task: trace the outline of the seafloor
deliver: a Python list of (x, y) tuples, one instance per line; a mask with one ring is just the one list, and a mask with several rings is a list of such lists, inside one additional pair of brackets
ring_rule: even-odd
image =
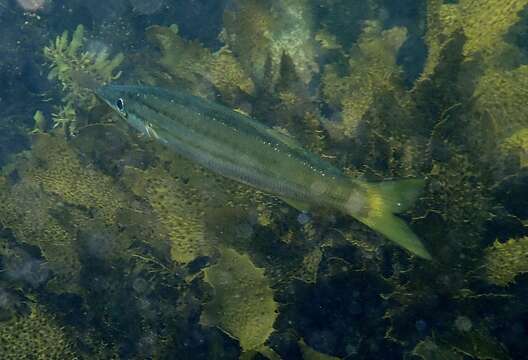
[[(528, 358), (528, 8), (528, 0), (70, 0), (0, 0), (0, 359), (390, 359), (495, 360)], [(111, 83), (178, 88), (252, 116), (297, 141), (350, 176), (367, 181), (408, 178), (425, 178), (425, 189), (412, 209), (401, 215), (429, 249), (433, 260), (421, 260), (350, 217), (329, 209), (304, 214), (274, 197), (210, 173), (135, 132), (92, 93), (96, 87)]]

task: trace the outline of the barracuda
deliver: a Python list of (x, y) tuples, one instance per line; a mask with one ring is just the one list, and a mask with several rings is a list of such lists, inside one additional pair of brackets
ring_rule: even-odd
[(337, 168), (304, 149), (291, 137), (266, 126), (251, 118), (226, 107), (180, 91), (170, 91), (155, 87), (143, 86), (109, 85), (96, 90), (97, 95), (113, 109), (135, 129), (155, 139), (179, 154), (221, 175), (277, 196), (298, 209), (305, 211), (318, 208), (331, 208), (347, 213), (419, 257), (430, 259), (430, 255), (419, 239), (403, 220), (393, 215), (409, 208), (423, 188), (423, 180), (415, 179), (369, 183), (347, 177)]

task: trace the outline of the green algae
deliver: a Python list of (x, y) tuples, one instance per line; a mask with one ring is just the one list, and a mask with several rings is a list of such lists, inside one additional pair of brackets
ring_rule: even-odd
[(375, 99), (385, 91), (397, 93), (403, 90), (398, 87), (401, 70), (396, 63), (396, 54), (406, 38), (406, 29), (397, 27), (383, 31), (379, 23), (371, 22), (364, 27), (363, 32), (359, 38), (356, 47), (352, 49), (348, 63), (347, 76), (343, 77), (335, 65), (326, 65), (323, 74), (323, 96), (329, 104), (340, 107), (342, 111), (342, 121), (333, 132), (342, 134), (346, 137), (354, 137), (357, 133), (359, 127), (367, 112), (373, 107)]
[[(240, 92), (251, 94), (254, 90), (254, 85), (252, 81), (246, 74), (238, 61), (228, 49), (222, 49), (215, 53), (195, 41), (186, 41), (179, 35), (177, 26), (174, 25), (170, 27), (152, 26), (146, 30), (148, 38), (160, 48), (161, 55), (158, 61), (163, 73), (167, 74), (171, 83), (179, 82), (180, 86), (184, 86), (197, 95), (205, 96), (210, 95), (209, 87), (213, 86), (228, 99), (233, 99)], [(150, 76), (151, 70), (145, 73)]]
[(508, 154), (512, 154), (518, 158), (519, 167), (523, 168), (528, 166), (528, 128), (523, 128), (513, 133), (510, 137), (506, 138), (500, 146), (502, 151)]
[(33, 118), (35, 123), (34, 128), (31, 133), (38, 133), (43, 132), (46, 130), (47, 126), (47, 121), (42, 111), (38, 110), (34, 114)]
[(310, 283), (317, 283), (317, 276), (320, 264), (322, 259), (323, 254), (320, 248), (316, 248), (307, 254), (304, 258), (299, 273), (296, 277), (305, 282)]
[(45, 192), (58, 196), (68, 203), (76, 206), (94, 209), (109, 224), (114, 222), (116, 213), (120, 207), (126, 207), (126, 196), (117, 188), (113, 179), (95, 170), (85, 167), (75, 149), (62, 138), (45, 134), (40, 134), (34, 141), (31, 160), (22, 164), (20, 173), (30, 181), (42, 187)]
[(85, 47), (86, 37), (83, 25), (78, 25), (74, 32), (70, 36), (68, 31), (65, 31), (47, 46), (44, 50), (44, 55), (49, 63), (50, 70), (48, 74), (48, 80), (57, 81), (63, 94), (62, 103), (52, 117), (54, 123), (53, 127), (63, 128), (66, 134), (76, 134), (77, 122), (77, 114), (80, 109), (87, 111), (92, 110), (96, 103), (96, 99), (93, 91), (96, 86), (103, 85), (120, 77), (121, 72), (115, 72), (124, 60), (124, 56), (121, 52), (112, 58), (106, 49), (98, 52), (87, 50)]
[(516, 239), (511, 239), (503, 243), (497, 241), (485, 251), (484, 263), (485, 271), (485, 278), (492, 283), (501, 286), (505, 286), (515, 281), (515, 278), (520, 274), (528, 272), (528, 237)]
[(171, 242), (171, 258), (178, 263), (186, 264), (200, 256), (211, 255), (213, 251), (211, 244), (207, 242), (203, 210), (205, 209), (204, 200), (198, 192), (190, 192), (190, 187), (173, 178), (166, 172), (161, 169), (150, 169), (146, 171), (130, 168), (125, 172), (125, 182), (131, 184), (133, 193), (147, 199), (159, 219), (161, 227), (158, 232), (166, 233)]
[(506, 1), (488, 0), (481, 1), (463, 0), (456, 3), (448, 3), (438, 0), (428, 0), (427, 20), (429, 24), (426, 38), (431, 50), (425, 72), (426, 73), (437, 60), (440, 47), (457, 30), (462, 30), (467, 38), (464, 48), (464, 57), (469, 61), (479, 57), (489, 64), (499, 64), (498, 60), (505, 60), (503, 56), (511, 53), (511, 46), (504, 41), (509, 30), (520, 21), (519, 14), (528, 4), (525, 0), (510, 0)]
[(206, 269), (204, 273), (204, 280), (214, 288), (213, 300), (206, 304), (201, 319), (202, 323), (211, 326), (217, 326), (231, 336), (238, 340), (244, 352), (259, 350), (263, 347), (273, 330), (273, 325), (278, 314), (278, 304), (274, 299), (273, 292), (263, 270), (256, 267), (247, 255), (242, 255), (231, 249), (222, 249), (218, 263)]
[(44, 53), (50, 64), (50, 71), (48, 75), (49, 80), (58, 80), (65, 94), (64, 103), (75, 102), (90, 108), (95, 105), (95, 98), (90, 88), (81, 82), (82, 76), (89, 76), (90, 80), (102, 85), (119, 78), (121, 72), (116, 72), (116, 68), (124, 61), (124, 54), (119, 54), (112, 58), (109, 55), (107, 51), (95, 52), (88, 51), (83, 48), (86, 40), (83, 26), (79, 24), (70, 37), (68, 31), (64, 31), (62, 35), (57, 37), (49, 46), (44, 48)]
[(300, 77), (306, 85), (319, 70), (316, 60), (317, 48), (314, 33), (315, 22), (310, 2), (305, 0), (299, 1), (257, 1), (251, 0), (249, 1), (235, 1), (233, 5), (237, 11), (226, 10), (224, 14), (224, 21), (225, 29), (222, 37), (225, 42), (240, 59), (246, 71), (250, 74), (261, 84), (268, 86), (272, 85), (278, 78), (283, 54), (291, 58)]
[[(364, 1), (279, 2), (271, 1), (234, 1), (224, 12), (221, 50), (190, 39), (184, 28), (152, 26), (144, 31), (149, 43), (144, 54), (125, 54), (132, 68), (126, 77), (163, 86), (181, 86), (255, 116), (355, 176), (378, 180), (389, 177), (427, 177), (427, 189), (417, 207), (405, 215), (434, 250), (436, 261), (426, 266), (393, 248), (369, 230), (339, 215), (322, 212), (300, 225), (297, 213), (264, 195), (221, 179), (180, 161), (134, 136), (108, 136), (110, 127), (82, 127), (86, 123), (115, 121), (98, 107), (90, 89), (117, 78), (124, 56), (89, 51), (84, 27), (57, 37), (45, 50), (51, 77), (60, 91), (52, 115), (53, 124), (45, 124), (46, 110), (37, 119), (33, 149), (19, 157), (2, 173), (0, 221), (10, 244), (0, 252), (1, 266), (11, 266), (28, 245), (50, 269), (40, 288), (0, 276), (1, 283), (50, 306), (52, 314), (74, 313), (89, 338), (102, 337), (125, 358), (167, 358), (176, 353), (236, 359), (241, 345), (243, 358), (291, 356), (293, 347), (306, 359), (371, 358), (388, 351), (403, 358), (444, 359), (508, 359), (503, 343), (514, 359), (525, 350), (513, 329), (524, 315), (522, 294), (526, 287), (525, 224), (510, 212), (511, 202), (497, 193), (496, 186), (511, 178), (521, 178), (526, 166), (526, 78), (525, 51), (509, 41), (525, 17), (526, 0), (448, 1), (430, 0), (419, 15), (427, 53), (423, 70), (407, 91), (403, 84), (405, 72), (400, 62), (415, 34), (409, 26), (391, 20), (386, 1)], [(384, 319), (344, 322), (338, 316), (330, 328), (315, 310), (299, 316), (296, 311), (303, 303), (314, 309), (333, 307), (326, 314), (354, 311), (358, 298), (365, 303), (364, 314), (386, 314)], [(386, 282), (391, 289), (370, 292), (344, 286), (332, 292), (336, 279), (360, 285), (366, 277)], [(457, 313), (484, 320), (469, 331), (455, 331)], [(70, 340), (50, 314), (58, 345), (66, 341), (63, 356), (72, 356)], [(78, 137), (68, 139), (40, 134), (53, 128)], [(80, 307), (63, 309), (64, 297), (73, 294)], [(326, 292), (316, 297), (295, 290), (325, 287)], [(209, 345), (208, 353), (192, 343), (193, 337)], [(524, 194), (522, 184), (511, 183), (513, 194)], [(502, 166), (513, 157), (516, 166)], [(88, 314), (94, 321), (83, 320), (81, 314)], [(385, 301), (376, 307), (380, 294)]]
[(477, 104), (479, 111), (484, 112), (489, 115), (491, 122), (490, 126), (492, 130), (499, 138), (503, 139), (512, 135), (516, 131), (528, 126), (527, 114), (524, 100), (528, 94), (527, 90), (528, 82), (528, 66), (524, 65), (512, 70), (503, 70), (489, 69), (481, 76), (476, 87), (474, 96), (478, 99)]
[(15, 318), (1, 323), (0, 332), (0, 350), (3, 359), (10, 360), (39, 359), (44, 359), (57, 360), (66, 358), (71, 359), (79, 359), (80, 357), (74, 346), (75, 340), (69, 337), (67, 330), (58, 323), (53, 315), (38, 306), (32, 306), (31, 311), (28, 315)]
[[(60, 291), (71, 292), (78, 292), (81, 266), (74, 244), (75, 239), (73, 235), (65, 229), (51, 214), (49, 210), (56, 207), (54, 198), (46, 195), (36, 186), (31, 182), (26, 180), (10, 187), (5, 178), (2, 178), (2, 200), (4, 204), (0, 211), (0, 220), (3, 226), (12, 230), (17, 239), (20, 243), (35, 246), (39, 249), (50, 270), (54, 273), (54, 278), (48, 283), (49, 288), (54, 288)], [(48, 276), (43, 276), (42, 280), (47, 280)]]

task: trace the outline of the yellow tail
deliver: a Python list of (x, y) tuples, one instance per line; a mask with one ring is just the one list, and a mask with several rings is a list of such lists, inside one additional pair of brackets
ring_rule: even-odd
[(408, 209), (414, 202), (423, 189), (424, 185), (424, 181), (420, 179), (403, 179), (405, 180), (389, 181), (377, 183), (362, 183), (366, 190), (364, 210), (359, 213), (351, 214), (357, 219), (365, 224), (412, 253), (424, 259), (433, 259), (420, 240), (413, 232), (404, 221), (394, 215)]

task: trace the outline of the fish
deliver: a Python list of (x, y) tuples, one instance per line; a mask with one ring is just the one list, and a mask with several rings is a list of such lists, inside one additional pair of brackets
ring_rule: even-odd
[(398, 214), (409, 209), (424, 189), (424, 180), (415, 178), (374, 182), (368, 182), (347, 176), (338, 168), (303, 147), (295, 138), (268, 126), (247, 115), (216, 102), (192, 95), (184, 91), (143, 85), (110, 85), (103, 86), (95, 90), (96, 95), (112, 109), (133, 128), (169, 148), (174, 152), (220, 175), (276, 196), (300, 211), (313, 211), (322, 208), (336, 210), (351, 216), (418, 257), (431, 260), (431, 255), (418, 237)]

